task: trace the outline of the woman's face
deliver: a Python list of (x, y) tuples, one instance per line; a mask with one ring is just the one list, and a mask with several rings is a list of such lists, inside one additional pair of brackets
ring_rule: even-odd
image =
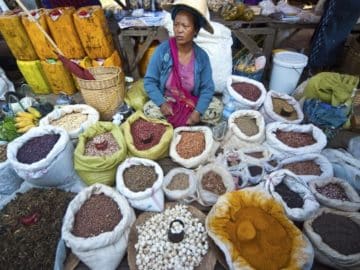
[(196, 33), (193, 15), (188, 12), (184, 11), (179, 11), (176, 16), (175, 18), (173, 27), (177, 44), (179, 45), (183, 45), (193, 41), (193, 39), (197, 33)]

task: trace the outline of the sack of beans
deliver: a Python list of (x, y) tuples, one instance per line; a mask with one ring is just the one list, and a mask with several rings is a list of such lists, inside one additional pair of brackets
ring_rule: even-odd
[(301, 107), (298, 101), (292, 97), (286, 94), (277, 92), (271, 90), (267, 94), (263, 105), (260, 111), (264, 118), (266, 123), (277, 122), (275, 121), (287, 123), (298, 124), (302, 122), (304, 118), (304, 115)]
[(20, 137), (8, 144), (7, 154), (9, 162), (19, 176), (29, 183), (36, 186), (60, 186), (74, 184), (80, 179), (74, 169), (73, 158), (74, 147), (70, 140), (69, 136), (65, 130), (61, 128), (48, 126), (33, 128)]
[(280, 168), (289, 170), (299, 177), (307, 183), (313, 180), (317, 180), (326, 179), (333, 176), (333, 168), (331, 162), (327, 158), (320, 154), (306, 154), (292, 157), (285, 159), (280, 162)]
[(167, 156), (168, 154), (170, 144), (173, 134), (173, 129), (172, 125), (167, 122), (162, 120), (152, 119), (145, 117), (141, 111), (137, 111), (137, 112), (130, 116), (127, 120), (122, 126), (123, 131), (128, 150), (130, 156), (132, 156), (154, 160), (160, 159)]
[(126, 199), (114, 189), (101, 184), (94, 184), (80, 192), (76, 196), (70, 203), (65, 214), (62, 227), (62, 237), (66, 244), (79, 259), (91, 269), (103, 269), (116, 270), (126, 252), (127, 248), (130, 230), (132, 225), (136, 219), (134, 211), (129, 205)]
[(262, 105), (265, 99), (266, 95), (266, 89), (262, 83), (252, 79), (241, 76), (233, 75), (228, 78), (227, 85), (227, 91), (232, 98), (236, 101), (234, 105), (236, 110), (244, 109), (255, 110), (259, 109)]
[(99, 121), (99, 113), (95, 109), (90, 106), (83, 104), (77, 105), (65, 105), (60, 108), (56, 109), (41, 119), (39, 123), (40, 126), (44, 126), (48, 125), (60, 127), (64, 128), (68, 133), (71, 139), (77, 139), (82, 132), (92, 125)]
[(237, 150), (226, 150), (216, 158), (216, 162), (225, 167), (229, 172), (236, 171), (240, 170), (243, 166), (244, 162), (243, 154), (241, 151)]
[(263, 116), (257, 111), (253, 110), (238, 110), (231, 114), (228, 120), (228, 124), (229, 128), (233, 133), (236, 136), (241, 140), (245, 142), (252, 143), (262, 143), (265, 139), (265, 124)]
[(206, 206), (211, 206), (216, 203), (219, 197), (227, 192), (235, 190), (235, 184), (232, 176), (226, 168), (215, 164), (209, 164), (201, 168), (197, 172), (198, 185), (197, 183), (198, 191), (198, 201), (201, 205)]
[(327, 139), (325, 134), (317, 127), (311, 124), (302, 125), (298, 124), (289, 124), (277, 122), (267, 124), (266, 129), (266, 143), (270, 150), (276, 156), (283, 158), (289, 157), (297, 155), (302, 155), (310, 153), (320, 153), (325, 147), (327, 143)]
[(360, 189), (360, 165), (359, 160), (355, 158), (350, 154), (346, 151), (341, 149), (333, 149), (327, 148), (322, 151), (322, 153), (331, 163), (333, 167), (334, 172), (334, 176), (345, 180), (355, 188), (359, 193)]
[(264, 145), (255, 145), (257, 146), (249, 147), (244, 147), (239, 150), (243, 153), (244, 161), (245, 162), (252, 163), (250, 162), (257, 163), (262, 163), (271, 159), (272, 154), (268, 148)]
[(339, 178), (333, 177), (325, 179), (317, 179), (310, 182), (309, 185), (311, 190), (321, 205), (331, 208), (337, 209), (343, 211), (355, 212), (359, 211), (360, 207), (360, 196), (352, 186), (344, 180)]
[(316, 200), (308, 186), (308, 185), (294, 174), (287, 170), (278, 170), (265, 177), (264, 187), (272, 196), (276, 200), (282, 204), (289, 219), (296, 221), (304, 221), (310, 218), (319, 208), (319, 204)]
[(265, 175), (265, 170), (263, 165), (262, 162), (246, 162), (246, 165), (242, 171), (242, 179), (246, 179), (249, 183), (253, 184), (257, 184), (261, 181), (262, 181)]
[(196, 126), (192, 127), (179, 127), (174, 130), (174, 135), (171, 142), (170, 149), (170, 156), (173, 160), (181, 165), (186, 168), (194, 168), (206, 162), (210, 157), (214, 142), (211, 129), (205, 126)]
[(160, 166), (154, 161), (146, 159), (133, 157), (127, 159), (118, 167), (116, 175), (116, 189), (127, 198), (131, 206), (137, 209), (145, 211), (153, 211), (160, 212), (164, 210), (164, 193), (162, 189), (163, 181), (163, 172)]
[(166, 198), (173, 201), (179, 201), (183, 202), (188, 203), (196, 199), (197, 179), (196, 174), (191, 170), (183, 168), (174, 168), (164, 177), (163, 188)]
[(80, 176), (87, 185), (91, 185), (95, 183), (100, 183), (113, 186), (115, 182), (115, 176), (117, 167), (126, 157), (127, 153), (127, 149), (123, 135), (119, 126), (115, 125), (110, 122), (97, 122), (80, 135), (79, 140), (74, 155), (74, 163), (75, 169)]
[(313, 217), (304, 223), (304, 231), (314, 247), (315, 255), (316, 260), (328, 266), (332, 269), (339, 269), (356, 270), (360, 269), (360, 213), (356, 212), (344, 212), (322, 207)]

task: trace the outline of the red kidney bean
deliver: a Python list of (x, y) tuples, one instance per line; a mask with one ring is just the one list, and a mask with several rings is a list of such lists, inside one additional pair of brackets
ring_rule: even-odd
[(244, 98), (250, 100), (250, 101), (254, 101), (258, 100), (261, 95), (261, 93), (260, 89), (256, 86), (252, 84), (243, 82), (235, 82), (231, 85), (234, 90)]
[(135, 147), (139, 150), (147, 150), (151, 148), (159, 143), (161, 138), (162, 137), (166, 130), (166, 126), (162, 124), (154, 123), (147, 121), (143, 119), (137, 119), (131, 126), (131, 133)]

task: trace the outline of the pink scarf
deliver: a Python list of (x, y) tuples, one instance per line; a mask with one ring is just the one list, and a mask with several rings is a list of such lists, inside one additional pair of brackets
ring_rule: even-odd
[(186, 123), (189, 118), (191, 114), (194, 110), (198, 100), (198, 97), (192, 95), (187, 91), (183, 87), (181, 83), (179, 72), (179, 66), (178, 51), (175, 38), (170, 38), (169, 41), (172, 59), (173, 61), (172, 73), (172, 77), (170, 83), (170, 90), (172, 95), (176, 102), (169, 102), (170, 106), (171, 106), (173, 111), (173, 115), (166, 118), (175, 128), (181, 126), (186, 126)]

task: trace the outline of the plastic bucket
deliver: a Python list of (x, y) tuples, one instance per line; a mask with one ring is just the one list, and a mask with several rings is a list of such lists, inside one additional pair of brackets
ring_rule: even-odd
[(275, 54), (273, 60), (273, 64), (270, 81), (270, 90), (283, 93), (290, 94), (293, 92), (296, 87), (303, 69), (307, 65), (308, 59), (306, 55), (299, 53), (287, 51), (283, 52), (279, 52)]

